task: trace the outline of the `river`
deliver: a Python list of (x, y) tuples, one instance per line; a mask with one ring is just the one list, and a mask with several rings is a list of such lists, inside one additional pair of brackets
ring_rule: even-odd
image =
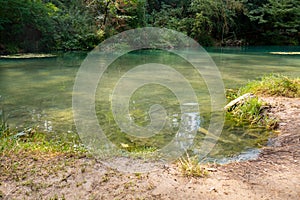
[[(76, 128), (73, 121), (72, 104), (72, 93), (76, 74), (87, 54), (86, 52), (59, 53), (57, 58), (29, 59), (0, 59), (0, 102), (1, 114), (7, 121), (11, 128), (23, 129), (27, 127), (36, 126), (40, 129), (56, 137), (76, 138)], [(147, 126), (150, 121), (148, 112), (150, 106), (158, 102), (166, 108), (168, 119), (163, 130), (152, 139), (137, 139), (132, 136), (125, 136), (114, 120), (110, 105), (112, 93), (117, 82), (126, 72), (135, 66), (145, 63), (160, 63), (172, 66), (188, 79), (196, 94), (200, 103), (200, 115), (189, 115), (196, 125), (207, 128), (210, 112), (208, 108), (210, 104), (205, 82), (195, 69), (182, 59), (175, 59), (175, 55), (161, 51), (151, 51), (147, 50), (131, 53), (121, 57), (112, 64), (103, 75), (99, 83), (96, 94), (96, 111), (99, 123), (109, 139), (118, 144), (127, 144), (136, 146), (161, 148), (174, 137), (178, 134), (180, 121), (185, 121), (180, 115), (179, 103), (174, 94), (169, 89), (157, 84), (144, 85), (141, 89), (137, 89), (130, 100), (130, 119), (140, 126)], [(206, 49), (221, 73), (225, 88), (237, 88), (266, 74), (279, 73), (294, 77), (300, 77), (300, 55), (273, 55), (269, 52), (287, 51), (300, 52), (300, 47), (265, 47), (246, 47), (210, 48)], [(256, 137), (264, 131), (260, 129), (250, 130), (251, 134), (244, 134), (250, 131), (245, 127), (233, 127), (227, 123), (222, 132), (222, 137), (225, 143), (219, 142), (211, 154), (217, 157), (235, 155), (245, 151), (256, 152), (255, 148), (261, 145), (262, 138)], [(252, 137), (254, 132), (256, 136)]]

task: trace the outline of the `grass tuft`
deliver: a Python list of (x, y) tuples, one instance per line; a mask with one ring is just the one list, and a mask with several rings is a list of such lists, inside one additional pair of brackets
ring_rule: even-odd
[(12, 130), (6, 130), (5, 132), (1, 131), (0, 134), (0, 154), (4, 155), (14, 154), (22, 152), (33, 152), (42, 154), (46, 153), (50, 155), (62, 154), (79, 155), (86, 154), (87, 152), (86, 148), (82, 145), (73, 143), (73, 142), (64, 141), (57, 139), (48, 139), (46, 133), (39, 132), (33, 128), (29, 128), (21, 132), (17, 132)]
[(230, 111), (226, 113), (227, 120), (228, 119), (233, 120), (238, 126), (246, 124), (250, 124), (250, 126), (263, 127), (267, 129), (268, 130), (272, 130), (276, 128), (277, 126), (277, 120), (269, 116), (267, 111), (270, 107), (268, 104), (260, 100), (256, 97), (252, 97), (254, 98), (249, 98), (245, 100), (242, 104), (239, 104)]
[[(271, 75), (262, 76), (261, 80), (253, 81), (250, 82), (246, 85), (238, 90), (227, 90), (226, 96), (229, 101), (233, 100), (246, 93), (251, 93), (260, 96), (278, 96), (294, 98), (300, 98), (300, 78), (290, 78), (286, 76), (278, 74), (271, 74)], [(227, 120), (233, 120), (238, 126), (248, 124), (253, 127), (255, 126), (260, 127), (266, 128), (268, 130), (274, 130), (277, 126), (277, 120), (269, 116), (267, 111), (270, 107), (268, 104), (260, 100), (256, 97), (247, 99), (242, 103), (237, 105), (231, 110), (226, 113)]]
[(200, 165), (198, 160), (197, 157), (191, 157), (187, 154), (186, 158), (183, 157), (179, 158), (179, 166), (183, 174), (184, 175), (188, 177), (204, 177), (208, 175), (208, 171), (203, 167)]
[(240, 89), (239, 94), (240, 95), (250, 92), (256, 94), (256, 95), (275, 96), (280, 96), (294, 98), (299, 98), (300, 96), (300, 78), (290, 78), (286, 76), (278, 74), (270, 74), (272, 75), (267, 75), (262, 77), (261, 80), (253, 81), (249, 82), (248, 84)]

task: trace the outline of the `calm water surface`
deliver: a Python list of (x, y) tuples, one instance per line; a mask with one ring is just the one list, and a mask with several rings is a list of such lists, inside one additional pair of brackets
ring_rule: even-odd
[[(0, 59), (0, 105), (2, 109), (1, 114), (6, 117), (10, 126), (21, 130), (26, 127), (36, 126), (52, 135), (75, 135), (76, 129), (73, 121), (72, 104), (72, 90), (77, 71), (85, 57), (86, 53), (63, 53), (56, 58), (42, 59)], [(99, 123), (108, 137), (117, 144), (124, 143), (136, 146), (161, 148), (175, 136), (181, 119), (179, 105), (175, 95), (167, 89), (159, 85), (151, 84), (138, 89), (131, 98), (130, 107), (131, 120), (142, 126), (146, 126), (150, 121), (147, 112), (150, 106), (158, 102), (166, 108), (168, 115), (168, 120), (163, 130), (152, 139), (143, 140), (124, 135), (115, 123), (110, 108), (111, 94), (117, 81), (129, 70), (138, 65), (145, 63), (154, 62), (168, 65), (173, 67), (187, 78), (197, 94), (199, 102), (201, 102), (200, 109), (201, 116), (192, 116), (196, 123), (203, 127), (207, 128), (210, 112), (208, 108), (210, 104), (207, 89), (203, 80), (189, 64), (183, 60), (174, 59), (174, 54), (159, 51), (144, 51), (128, 54), (121, 57), (108, 68), (99, 83), (96, 95), (96, 107)], [(295, 77), (300, 77), (300, 56), (276, 55), (268, 54), (273, 51), (300, 51), (300, 47), (245, 47), (241, 48), (207, 48), (208, 52), (218, 67), (223, 77), (225, 88), (236, 88), (254, 79), (270, 73), (280, 73)], [(227, 122), (222, 133), (222, 139), (210, 155), (217, 157), (232, 155), (250, 149), (255, 152), (253, 148), (265, 143), (265, 137), (257, 137), (264, 132), (260, 129), (249, 130), (244, 127), (233, 127)], [(202, 136), (200, 132), (195, 141), (195, 149), (197, 149), (197, 140), (200, 144)]]

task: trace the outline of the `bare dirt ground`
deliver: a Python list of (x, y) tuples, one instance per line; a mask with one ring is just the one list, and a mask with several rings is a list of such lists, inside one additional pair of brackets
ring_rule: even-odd
[(91, 158), (83, 157), (75, 157), (58, 154), (36, 155), (32, 152), (23, 152), (13, 157), (0, 157), (1, 162), (0, 169), (0, 199), (296, 199), (300, 199), (300, 99), (279, 98), (262, 98), (273, 106), (269, 112), (280, 120), (279, 127), (280, 135), (272, 141), (272, 145), (264, 148), (258, 159), (244, 162), (210, 166), (217, 170), (214, 172), (210, 172), (207, 178), (198, 178), (184, 177), (176, 165), (166, 166), (156, 171), (142, 174), (121, 173), (107, 167)]

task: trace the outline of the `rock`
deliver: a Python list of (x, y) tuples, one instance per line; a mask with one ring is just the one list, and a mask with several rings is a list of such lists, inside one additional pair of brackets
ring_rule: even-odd
[(215, 168), (204, 168), (209, 172), (217, 172), (217, 169)]
[(54, 54), (38, 54), (28, 53), (26, 54), (22, 54), (6, 55), (0, 55), (0, 58), (11, 59), (25, 59), (40, 58), (54, 58), (58, 56)]
[(300, 52), (270, 52), (270, 54), (277, 55), (300, 55)]

